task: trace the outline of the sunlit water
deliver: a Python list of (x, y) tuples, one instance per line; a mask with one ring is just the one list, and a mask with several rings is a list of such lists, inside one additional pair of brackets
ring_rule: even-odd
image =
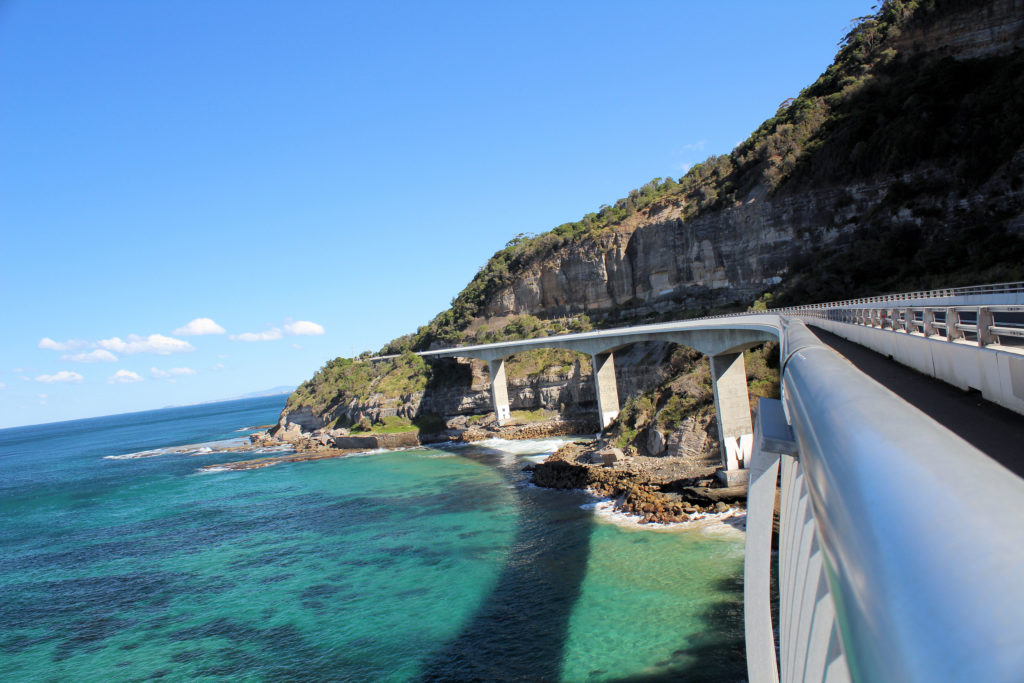
[(275, 466), (261, 470), (200, 474), (199, 467), (253, 456), (202, 451), (198, 455), (161, 451), (137, 459), (108, 457), (245, 436), (240, 429), (275, 421), (284, 399), (274, 397), (0, 431), (0, 680), (352, 680), (743, 680), (741, 607), (742, 533), (722, 524), (666, 533), (619, 526), (600, 514), (586, 494), (529, 487), (522, 466), (555, 449), (561, 440), (497, 441), (442, 449), (427, 448)]

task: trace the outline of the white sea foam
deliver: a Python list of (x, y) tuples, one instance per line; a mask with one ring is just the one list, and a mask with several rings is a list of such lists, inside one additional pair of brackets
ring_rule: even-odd
[(429, 458), (451, 458), (458, 457), (456, 453), (450, 452), (448, 448), (442, 449), (430, 446), (415, 449), (418, 451), (415, 455), (418, 457)]
[(571, 437), (544, 437), (546, 438), (519, 440), (511, 440), (496, 438), (487, 439), (474, 444), (518, 456), (526, 456), (547, 455), (556, 451), (565, 444), (575, 440)]
[(290, 445), (283, 445), (279, 446), (268, 446), (256, 448), (249, 452), (255, 454), (265, 454), (288, 453), (294, 452), (294, 447)]

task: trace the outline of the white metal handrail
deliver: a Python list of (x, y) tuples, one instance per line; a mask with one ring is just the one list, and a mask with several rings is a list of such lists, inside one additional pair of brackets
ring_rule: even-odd
[[(800, 320), (785, 320), (782, 338), (783, 401), (797, 445), (798, 458), (784, 466), (783, 537), (780, 547), (782, 680), (806, 680), (814, 663), (816, 680), (907, 681), (1014, 681), (1024, 669), (1024, 622), (1019, 617), (1019, 606), (1024, 603), (1024, 584), (1017, 579), (1024, 560), (1024, 481), (860, 372), (817, 339)], [(771, 680), (770, 672), (751, 669), (751, 681)], [(828, 637), (833, 619), (838, 638)], [(979, 501), (999, 501), (1000, 505), (980, 505)], [(820, 635), (816, 649), (811, 647), (816, 632)], [(823, 580), (813, 573), (816, 562)]]

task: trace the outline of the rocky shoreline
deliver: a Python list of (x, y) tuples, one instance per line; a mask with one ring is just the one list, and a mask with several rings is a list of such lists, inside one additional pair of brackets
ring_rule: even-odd
[(461, 423), (448, 425), (445, 430), (431, 433), (413, 431), (373, 434), (353, 434), (345, 429), (319, 430), (310, 433), (280, 432), (275, 435), (269, 430), (251, 434), (249, 446), (231, 448), (232, 452), (256, 451), (270, 449), (293, 448), (295, 452), (282, 452), (254, 459), (211, 465), (201, 468), (202, 471), (249, 470), (267, 467), (287, 462), (298, 462), (342, 457), (373, 450), (392, 450), (447, 443), (471, 443), (493, 438), (512, 440), (520, 440), (559, 436), (573, 436), (595, 430), (592, 420), (568, 420), (557, 418), (543, 421), (499, 426), (492, 418), (475, 424)]
[(723, 487), (714, 475), (716, 467), (686, 461), (682, 458), (627, 456), (619, 449), (601, 445), (598, 440), (573, 442), (566, 445), (542, 463), (528, 467), (532, 472), (532, 483), (538, 486), (559, 489), (583, 489), (605, 498), (614, 499), (616, 511), (638, 516), (642, 523), (674, 523), (688, 521), (693, 514), (725, 511), (731, 507), (745, 506), (747, 486)]
[[(542, 463), (527, 466), (533, 484), (544, 488), (585, 490), (614, 502), (615, 510), (638, 517), (640, 522), (661, 524), (685, 522), (694, 514), (723, 512), (730, 508), (745, 505), (747, 486), (723, 487), (715, 476), (717, 465), (715, 457), (641, 456), (632, 449), (627, 453), (593, 439), (569, 442)], [(342, 457), (380, 449), (393, 450), (445, 443), (471, 443), (493, 438), (516, 440), (578, 435), (594, 430), (591, 421), (556, 418), (538, 422), (498, 425), (492, 418), (471, 424), (465, 421), (449, 421), (444, 431), (428, 433), (414, 431), (374, 434), (353, 434), (347, 430), (318, 430), (307, 433), (262, 431), (250, 436), (250, 446), (231, 451), (261, 451), (286, 448), (295, 449), (251, 459), (205, 466), (204, 471), (253, 470), (288, 462), (299, 462)]]

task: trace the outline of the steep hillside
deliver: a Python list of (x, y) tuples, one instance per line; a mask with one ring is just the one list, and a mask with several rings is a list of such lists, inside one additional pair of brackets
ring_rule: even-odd
[[(364, 417), (472, 414), (488, 410), (485, 369), (478, 363), (427, 364), (407, 351), (604, 326), (636, 320), (685, 318), (713, 311), (742, 309), (766, 294), (778, 302), (819, 301), (881, 291), (1024, 278), (1024, 2), (1013, 0), (940, 0), (900, 2), (889, 0), (874, 15), (861, 19), (843, 40), (834, 63), (809, 87), (788, 101), (730, 154), (712, 157), (678, 179), (657, 179), (581, 219), (536, 236), (520, 235), (492, 257), (448, 308), (419, 330), (386, 346), (381, 353), (401, 355), (392, 361), (331, 361), (292, 395), (281, 421), (313, 426), (351, 424)], [(518, 355), (511, 372), (514, 408), (569, 411), (588, 402), (589, 362), (565, 351)], [(624, 400), (647, 392), (652, 406), (668, 405), (664, 386), (689, 386), (661, 369), (673, 348), (643, 350), (617, 362)], [(621, 434), (637, 429), (620, 420)]]

